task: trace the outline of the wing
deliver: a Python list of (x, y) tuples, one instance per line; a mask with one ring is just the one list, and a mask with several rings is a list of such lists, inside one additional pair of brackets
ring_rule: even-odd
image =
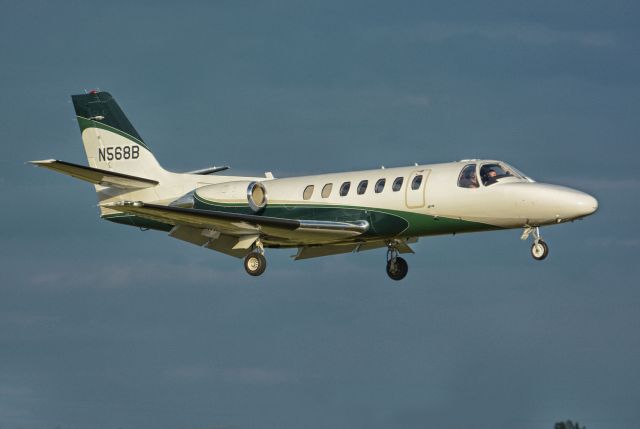
[(128, 201), (108, 204), (104, 206), (111, 209), (174, 225), (171, 236), (200, 245), (207, 244), (207, 247), (222, 251), (214, 246), (226, 241), (226, 245), (218, 246), (230, 250), (239, 250), (232, 256), (242, 256), (242, 249), (249, 249), (258, 238), (264, 242), (288, 246), (301, 246), (309, 244), (322, 244), (339, 242), (362, 235), (369, 229), (369, 223), (365, 221), (349, 222), (340, 222), (290, 219), (235, 213), (168, 206)]
[(123, 189), (139, 189), (151, 187), (157, 185), (157, 181), (129, 175), (96, 168), (80, 165), (58, 160), (50, 159), (51, 160), (34, 161), (30, 161), (31, 164), (42, 167), (98, 185)]
[[(297, 260), (306, 259), (339, 254), (358, 252), (380, 248), (388, 246), (389, 240), (370, 240), (372, 241), (350, 243), (328, 244), (313, 246), (304, 246), (299, 248), (297, 254), (291, 257)], [(419, 240), (415, 237), (406, 239), (396, 239), (392, 240), (399, 253), (415, 253), (408, 244), (415, 243)]]

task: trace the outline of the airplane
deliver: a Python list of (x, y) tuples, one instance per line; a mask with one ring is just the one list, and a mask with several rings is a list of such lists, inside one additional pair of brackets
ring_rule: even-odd
[(265, 248), (297, 249), (294, 260), (386, 248), (386, 272), (392, 280), (401, 280), (408, 274), (408, 263), (399, 254), (414, 253), (410, 245), (422, 237), (439, 235), (522, 228), (521, 240), (532, 237), (531, 254), (539, 262), (548, 256), (549, 248), (540, 235), (540, 227), (573, 221), (593, 214), (598, 208), (598, 201), (589, 194), (567, 187), (537, 182), (508, 164), (498, 160), (470, 159), (453, 162), (283, 178), (275, 178), (269, 171), (262, 177), (227, 176), (215, 174), (227, 170), (228, 166), (214, 167), (183, 173), (170, 172), (162, 168), (143, 139), (108, 92), (93, 90), (87, 93), (71, 96), (89, 166), (52, 159), (33, 161), (29, 163), (95, 184), (101, 218), (115, 223), (166, 232), (171, 237), (243, 259), (246, 272), (252, 276), (260, 276), (266, 268)]

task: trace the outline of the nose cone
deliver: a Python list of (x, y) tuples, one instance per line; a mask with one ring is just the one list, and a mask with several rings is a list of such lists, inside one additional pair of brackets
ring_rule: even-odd
[(578, 191), (574, 191), (576, 195), (572, 199), (573, 206), (575, 207), (577, 213), (576, 217), (581, 217), (590, 215), (596, 212), (598, 208), (598, 203), (597, 199), (590, 195), (586, 193)]
[(598, 209), (598, 203), (595, 198), (588, 194), (574, 189), (563, 187), (554, 187), (557, 188), (550, 193), (549, 198), (551, 205), (555, 204), (555, 216), (558, 221), (562, 221), (582, 218), (592, 214)]
[(598, 202), (593, 196), (577, 190), (562, 186), (537, 183), (515, 184), (512, 188), (514, 193), (517, 197), (517, 205), (519, 212), (519, 216), (526, 219), (529, 223), (543, 225), (564, 222), (585, 217), (594, 213), (598, 208)]

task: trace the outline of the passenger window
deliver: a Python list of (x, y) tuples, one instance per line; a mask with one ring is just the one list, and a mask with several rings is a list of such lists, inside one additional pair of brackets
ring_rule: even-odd
[(421, 175), (416, 175), (413, 180), (411, 184), (411, 188), (412, 190), (416, 190), (420, 188), (422, 182), (423, 176)]
[(350, 187), (350, 182), (345, 182), (341, 185), (340, 189), (340, 193), (339, 191), (340, 196), (345, 196), (348, 194)]
[(458, 179), (458, 186), (465, 188), (479, 188), (479, 183), (477, 179), (476, 172), (476, 164), (469, 164), (464, 167), (461, 172)]
[(403, 182), (403, 177), (397, 177), (394, 181), (392, 186), (392, 190), (395, 192), (399, 191), (401, 189)]
[(375, 190), (375, 193), (381, 193), (385, 187), (386, 179), (384, 178), (377, 180), (374, 190)]
[(321, 192), (322, 199), (323, 198), (327, 198), (330, 196), (332, 189), (332, 183), (327, 183), (329, 184), (325, 184)]
[(367, 188), (368, 184), (368, 180), (362, 180), (359, 184), (357, 190), (357, 194), (361, 195), (364, 194)]
[(313, 193), (314, 189), (314, 185), (308, 185), (304, 190), (303, 195), (303, 199), (305, 200), (309, 200), (311, 197)]

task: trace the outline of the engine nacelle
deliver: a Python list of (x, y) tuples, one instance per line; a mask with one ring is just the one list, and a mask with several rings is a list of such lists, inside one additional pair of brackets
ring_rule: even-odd
[(195, 193), (198, 198), (212, 203), (231, 204), (248, 204), (252, 211), (256, 213), (260, 212), (267, 206), (268, 200), (267, 190), (264, 184), (258, 181), (238, 181), (204, 186), (196, 189)]
[(247, 188), (247, 200), (251, 209), (255, 212), (259, 212), (265, 208), (267, 204), (268, 200), (267, 190), (262, 182), (252, 181), (254, 182), (250, 182)]

